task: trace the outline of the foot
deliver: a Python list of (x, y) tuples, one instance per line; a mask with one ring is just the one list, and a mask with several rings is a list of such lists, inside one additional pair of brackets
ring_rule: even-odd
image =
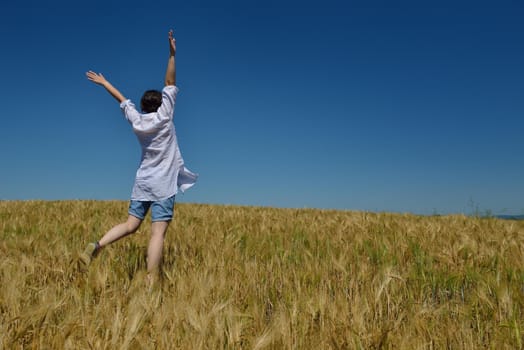
[(80, 260), (86, 267), (90, 265), (91, 261), (95, 258), (99, 250), (99, 247), (97, 243), (89, 243), (83, 252), (79, 257)]

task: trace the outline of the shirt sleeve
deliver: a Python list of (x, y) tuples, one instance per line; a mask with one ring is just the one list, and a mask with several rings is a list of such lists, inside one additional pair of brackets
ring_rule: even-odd
[(159, 120), (162, 121), (169, 121), (173, 119), (175, 103), (176, 101), (176, 96), (179, 90), (177, 86), (171, 85), (164, 87), (162, 91), (162, 103), (157, 111)]
[(138, 122), (140, 121), (140, 114), (136, 109), (135, 105), (129, 99), (124, 101), (120, 104), (120, 107), (126, 119), (129, 123), (133, 125)]

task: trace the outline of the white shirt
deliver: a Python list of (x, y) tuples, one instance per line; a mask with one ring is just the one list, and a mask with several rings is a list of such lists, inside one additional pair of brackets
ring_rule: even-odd
[(134, 104), (129, 100), (124, 101), (119, 105), (126, 118), (131, 124), (141, 146), (142, 152), (140, 165), (137, 171), (131, 199), (143, 201), (157, 201), (169, 198), (177, 193), (179, 187), (182, 192), (194, 185), (198, 176), (185, 168), (184, 161), (180, 152), (173, 120), (176, 95), (179, 90), (176, 86), (165, 86), (162, 91), (162, 103), (157, 112), (143, 114), (138, 112)]

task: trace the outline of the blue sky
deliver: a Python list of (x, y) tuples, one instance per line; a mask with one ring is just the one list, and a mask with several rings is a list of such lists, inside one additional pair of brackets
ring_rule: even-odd
[(90, 69), (103, 73), (125, 96), (137, 102), (145, 89), (161, 89), (168, 55), (167, 30), (174, 28), (177, 41), (177, 81), (180, 89), (174, 121), (187, 167), (201, 175), (196, 186), (178, 199), (182, 202), (321, 208), (422, 213), (470, 213), (476, 209), (508, 214), (524, 214), (524, 64), (524, 5), (518, 1), (481, 2), (441, 1), (350, 1), (294, 2), (290, 1), (152, 2), (32, 2), (0, 4), (0, 37), (2, 44), (0, 94), (2, 101), (0, 199), (129, 199), (140, 156), (139, 146), (117, 103), (101, 88), (87, 81), (84, 73)]

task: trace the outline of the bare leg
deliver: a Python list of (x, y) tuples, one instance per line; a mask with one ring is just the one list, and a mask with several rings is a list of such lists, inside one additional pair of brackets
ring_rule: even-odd
[(158, 272), (162, 258), (163, 246), (165, 235), (170, 221), (158, 221), (152, 223), (152, 230), (151, 237), (148, 248), (147, 261), (147, 270), (149, 275), (158, 273)]
[(111, 229), (100, 239), (98, 243), (100, 248), (101, 248), (122, 238), (130, 234), (135, 233), (140, 226), (142, 220), (135, 217), (129, 214), (127, 221), (124, 223), (119, 224), (115, 226)]

